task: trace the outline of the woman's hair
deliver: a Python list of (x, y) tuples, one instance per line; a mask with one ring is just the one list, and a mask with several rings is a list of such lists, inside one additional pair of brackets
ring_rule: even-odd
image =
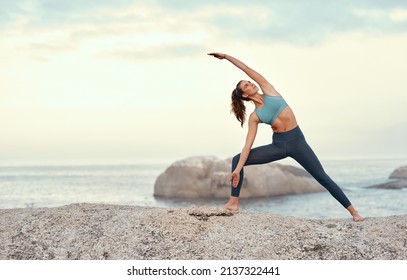
[(231, 113), (232, 111), (239, 122), (240, 122), (242, 127), (245, 121), (246, 115), (246, 107), (243, 102), (244, 101), (250, 101), (250, 99), (248, 98), (243, 97), (243, 92), (239, 87), (239, 86), (242, 81), (239, 81), (236, 86), (236, 87), (233, 91), (231, 97)]

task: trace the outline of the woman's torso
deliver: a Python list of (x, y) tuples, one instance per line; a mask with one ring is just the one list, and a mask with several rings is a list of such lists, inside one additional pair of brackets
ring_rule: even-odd
[(293, 129), (298, 126), (295, 116), (292, 110), (284, 100), (281, 95), (269, 95), (263, 94), (263, 104), (256, 108), (255, 112), (254, 112), (259, 120), (259, 123), (263, 123), (271, 125), (273, 132), (285, 132)]
[(271, 126), (273, 132), (278, 132), (276, 133), (289, 131), (291, 130), (298, 126), (295, 116), (292, 110), (288, 105), (279, 115), (276, 119)]

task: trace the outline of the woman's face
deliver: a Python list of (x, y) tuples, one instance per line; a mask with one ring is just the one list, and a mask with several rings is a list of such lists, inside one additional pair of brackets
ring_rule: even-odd
[(242, 90), (243, 94), (242, 96), (245, 97), (249, 97), (255, 95), (258, 91), (259, 90), (257, 86), (253, 83), (249, 81), (243, 80), (240, 83), (239, 88)]

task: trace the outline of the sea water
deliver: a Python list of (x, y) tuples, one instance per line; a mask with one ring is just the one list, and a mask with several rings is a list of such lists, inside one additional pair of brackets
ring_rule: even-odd
[[(170, 164), (166, 163), (130, 164), (36, 164), (26, 165), (1, 163), (0, 168), (0, 208), (23, 208), (56, 207), (76, 203), (98, 203), (169, 208), (188, 207), (200, 205), (222, 205), (226, 199), (204, 199), (200, 198), (188, 199), (181, 198), (173, 199), (154, 197), (154, 184), (156, 179)], [(378, 217), (407, 214), (407, 189), (396, 190), (368, 188), (369, 186), (386, 182), (391, 172), (401, 166), (407, 165), (407, 159), (340, 159), (335, 160), (321, 160), (325, 170), (344, 191), (353, 204), (364, 217)], [(350, 216), (342, 206), (326, 192), (251, 199), (240, 198), (240, 206), (242, 210), (273, 213), (298, 217), (322, 219), (327, 218), (341, 218)], [(283, 162), (279, 163), (295, 165), (295, 162)]]

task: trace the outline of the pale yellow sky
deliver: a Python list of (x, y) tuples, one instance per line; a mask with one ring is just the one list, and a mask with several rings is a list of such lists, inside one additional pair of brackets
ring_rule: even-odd
[[(48, 160), (115, 160), (140, 161), (173, 160), (196, 155), (214, 155), (224, 159), (241, 151), (246, 132), (230, 113), (230, 92), (238, 81), (247, 77), (227, 62), (216, 60), (205, 54), (212, 51), (226, 52), (240, 59), (269, 79), (291, 105), (309, 142), (321, 158), (342, 157), (384, 157), (407, 156), (404, 140), (407, 136), (407, 105), (405, 75), (407, 71), (407, 6), (402, 3), (377, 7), (345, 0), (346, 5), (335, 7), (325, 4), (318, 11), (276, 2), (266, 3), (255, 1), (249, 7), (245, 1), (192, 3), (188, 1), (174, 1), (171, 7), (164, 1), (120, 1), (114, 4), (103, 1), (88, 3), (65, 3), (57, 1), (52, 6), (48, 1), (4, 1), (5, 10), (0, 15), (0, 127), (2, 134), (0, 141), (0, 155), (2, 162)], [(272, 130), (264, 124), (259, 131), (255, 145), (269, 144)]]

